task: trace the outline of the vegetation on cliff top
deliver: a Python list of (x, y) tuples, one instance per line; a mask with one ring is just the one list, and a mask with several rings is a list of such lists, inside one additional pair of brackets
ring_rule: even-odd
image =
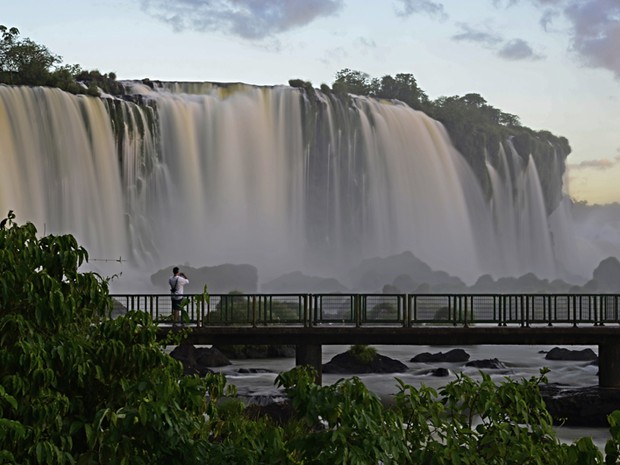
[[(408, 73), (399, 73), (394, 76), (386, 75), (381, 78), (373, 78), (366, 73), (346, 68), (337, 72), (331, 88), (325, 84), (321, 85), (321, 89), (324, 93), (337, 95), (341, 98), (348, 98), (349, 94), (365, 96), (381, 99), (396, 99), (416, 110), (422, 111), (443, 124), (446, 128), (453, 143), (472, 168), (486, 194), (491, 196), (491, 186), (486, 163), (490, 162), (501, 172), (499, 165), (501, 159), (498, 155), (500, 146), (510, 139), (519, 156), (528, 161), (530, 156), (534, 157), (540, 177), (546, 180), (543, 187), (547, 211), (552, 212), (561, 198), (562, 175), (564, 171), (564, 160), (571, 150), (568, 140), (562, 136), (557, 136), (545, 130), (536, 131), (522, 125), (518, 116), (504, 112), (492, 106), (479, 94), (471, 93), (461, 96), (442, 96), (432, 101), (419, 86), (414, 76)], [(298, 79), (288, 81), (291, 86), (306, 89), (312, 89), (311, 83)]]
[(45, 46), (37, 43), (28, 38), (21, 38), (19, 30), (15, 27), (9, 28), (0, 24), (0, 83), (15, 85), (45, 86), (56, 87), (74, 94), (86, 94), (98, 97), (100, 88), (109, 94), (116, 95), (122, 94), (123, 88), (117, 81), (114, 73), (103, 74), (96, 70), (88, 71), (83, 69), (77, 64), (72, 65), (62, 64), (62, 57), (54, 54)]

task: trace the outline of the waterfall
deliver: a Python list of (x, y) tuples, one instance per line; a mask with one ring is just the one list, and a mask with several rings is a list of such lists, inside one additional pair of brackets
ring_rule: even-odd
[[(498, 243), (500, 267), (507, 276), (519, 276), (531, 272), (542, 278), (553, 278), (557, 276), (551, 233), (548, 223), (542, 187), (534, 157), (528, 157), (527, 161), (520, 157), (511, 142), (500, 145), (498, 156), (499, 170), (487, 162), (487, 169), (490, 175), (492, 189), (491, 206), (495, 233)], [(508, 150), (503, 146), (507, 145)]]
[(81, 245), (87, 245), (91, 258), (105, 254), (116, 257), (127, 254), (124, 197), (121, 181), (121, 173), (108, 111), (100, 99), (76, 97), (54, 89), (0, 86), (0, 150), (2, 165), (0, 172), (0, 205), (3, 217), (10, 210), (15, 210), (19, 222), (31, 221), (44, 233), (73, 233)]
[[(73, 233), (92, 257), (111, 258), (121, 256), (146, 273), (175, 264), (188, 263), (196, 267), (226, 263), (248, 263), (257, 266), (259, 273), (271, 277), (297, 270), (337, 277), (365, 258), (411, 252), (434, 268), (454, 274), (469, 282), (486, 273), (496, 277), (533, 273), (552, 279), (579, 260), (565, 260), (558, 266), (557, 246), (566, 254), (568, 238), (561, 230), (567, 227), (560, 220), (549, 224), (541, 182), (534, 157), (521, 158), (509, 141), (501, 146), (496, 162), (486, 164), (492, 187), (491, 198), (484, 193), (469, 165), (453, 146), (442, 124), (403, 104), (352, 96), (344, 98), (316, 91), (311, 94), (286, 86), (260, 87), (241, 84), (163, 83), (150, 87), (139, 82), (126, 82), (128, 100), (70, 95), (54, 89), (0, 86), (0, 212), (15, 211), (20, 222), (32, 221), (42, 233)], [(577, 275), (585, 270), (570, 270)]]

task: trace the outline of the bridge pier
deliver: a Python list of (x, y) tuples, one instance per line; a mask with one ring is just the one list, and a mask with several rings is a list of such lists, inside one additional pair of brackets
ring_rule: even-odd
[(303, 345), (296, 345), (296, 366), (303, 366), (308, 365), (315, 369), (317, 374), (315, 380), (316, 384), (320, 386), (322, 383), (322, 346), (319, 344), (305, 344)]
[(599, 386), (607, 388), (620, 388), (620, 343), (614, 344), (610, 343), (608, 344), (599, 344)]

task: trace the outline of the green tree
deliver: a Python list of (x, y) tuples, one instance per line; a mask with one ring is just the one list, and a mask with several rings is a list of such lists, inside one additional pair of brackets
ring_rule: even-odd
[(38, 44), (27, 38), (23, 39), (19, 39), (19, 30), (16, 28), (7, 29), (6, 26), (0, 26), (0, 32), (2, 32), (2, 39), (0, 42), (0, 72), (4, 81), (11, 84), (26, 85), (41, 85), (49, 80), (51, 73), (51, 69), (61, 62), (61, 57), (53, 54), (44, 46)]
[(396, 99), (405, 103), (414, 109), (423, 110), (428, 104), (428, 98), (424, 91), (419, 88), (416, 80), (412, 74), (404, 73), (399, 73), (394, 77), (387, 75), (381, 78), (380, 87), (376, 97), (391, 99)]
[(77, 271), (89, 256), (70, 235), (39, 237), (33, 224), (17, 225), (12, 211), (0, 224), (0, 463), (25, 465), (36, 464), (246, 464), (320, 465), (349, 464), (544, 464), (549, 465), (616, 464), (620, 455), (620, 411), (610, 415), (611, 437), (606, 446), (606, 460), (588, 437), (569, 445), (558, 442), (538, 388), (545, 376), (519, 381), (506, 380), (498, 385), (483, 373), (481, 382), (462, 375), (438, 392), (427, 387), (417, 388), (401, 383), (393, 406), (388, 408), (355, 377), (322, 387), (314, 384), (315, 374), (308, 368), (297, 368), (278, 376), (276, 381), (289, 397), (287, 415), (277, 419), (245, 407), (222, 375), (183, 376), (181, 364), (170, 357), (157, 341), (157, 329), (146, 313), (135, 312), (113, 319), (109, 316), (111, 305), (106, 281), (95, 274)]
[(366, 73), (346, 68), (336, 72), (336, 78), (332, 86), (332, 90), (337, 93), (343, 94), (347, 93), (351, 94), (367, 96), (372, 96), (376, 95), (379, 89), (379, 83), (377, 79), (373, 79)]
[(0, 24), (0, 83), (15, 85), (45, 86), (56, 87), (74, 94), (85, 93), (92, 96), (99, 96), (99, 88), (112, 95), (120, 95), (123, 91), (122, 85), (117, 82), (115, 73), (102, 74), (98, 70), (90, 71), (83, 71), (79, 65), (72, 65), (62, 64), (62, 57), (51, 53), (48, 48), (35, 42), (28, 38), (19, 38), (20, 32), (17, 28), (9, 28)]
[(31, 223), (20, 226), (14, 223), (14, 214), (10, 213), (0, 224), (0, 463), (94, 464), (99, 463), (138, 464), (169, 463), (173, 464), (204, 463), (207, 456), (206, 381), (193, 377), (183, 377), (181, 365), (164, 352), (156, 339), (156, 328), (146, 313), (132, 313), (114, 320), (108, 316), (111, 305), (106, 281), (94, 274), (78, 272), (78, 267), (89, 258), (71, 235), (38, 237), (36, 229)]

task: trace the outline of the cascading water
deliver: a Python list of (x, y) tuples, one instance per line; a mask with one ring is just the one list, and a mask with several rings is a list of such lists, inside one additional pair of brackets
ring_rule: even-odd
[(125, 193), (121, 186), (121, 170), (116, 153), (115, 139), (111, 129), (108, 111), (101, 100), (75, 97), (55, 89), (0, 86), (0, 150), (2, 166), (0, 170), (0, 203), (3, 217), (10, 210), (15, 210), (19, 221), (32, 221), (42, 233), (73, 233), (81, 244), (87, 245), (93, 258), (103, 253), (118, 257), (126, 252), (125, 225)]
[(508, 151), (501, 144), (498, 157), (499, 171), (487, 162), (487, 167), (491, 180), (493, 194), (491, 198), (491, 207), (497, 239), (499, 244), (500, 269), (504, 270), (505, 276), (519, 276), (531, 272), (542, 278), (557, 277), (551, 234), (548, 224), (544, 198), (535, 160), (531, 156), (526, 162), (518, 155), (513, 145), (507, 140)]
[[(42, 233), (73, 233), (94, 257), (112, 258), (122, 256), (147, 273), (178, 263), (188, 263), (196, 267), (226, 263), (251, 263), (264, 278), (296, 270), (338, 277), (362, 259), (410, 251), (433, 268), (451, 273), (471, 282), (485, 272), (497, 277), (535, 272), (539, 277), (556, 278), (570, 261), (571, 273), (587, 277), (593, 268), (584, 269), (579, 259), (566, 259), (566, 234), (549, 230), (543, 190), (534, 157), (521, 158), (510, 143), (487, 168), (493, 190), (488, 201), (471, 169), (452, 145), (443, 125), (399, 102), (382, 102), (362, 97), (341, 98), (316, 91), (313, 96), (289, 87), (168, 83), (152, 87), (136, 82), (127, 82), (131, 101), (73, 96), (53, 89), (0, 86), (0, 151), (3, 166), (0, 172), (0, 208), (4, 215), (11, 208), (21, 221), (33, 221)], [(563, 265), (558, 266), (556, 246), (562, 247)], [(552, 226), (564, 228), (562, 221), (554, 221)]]

